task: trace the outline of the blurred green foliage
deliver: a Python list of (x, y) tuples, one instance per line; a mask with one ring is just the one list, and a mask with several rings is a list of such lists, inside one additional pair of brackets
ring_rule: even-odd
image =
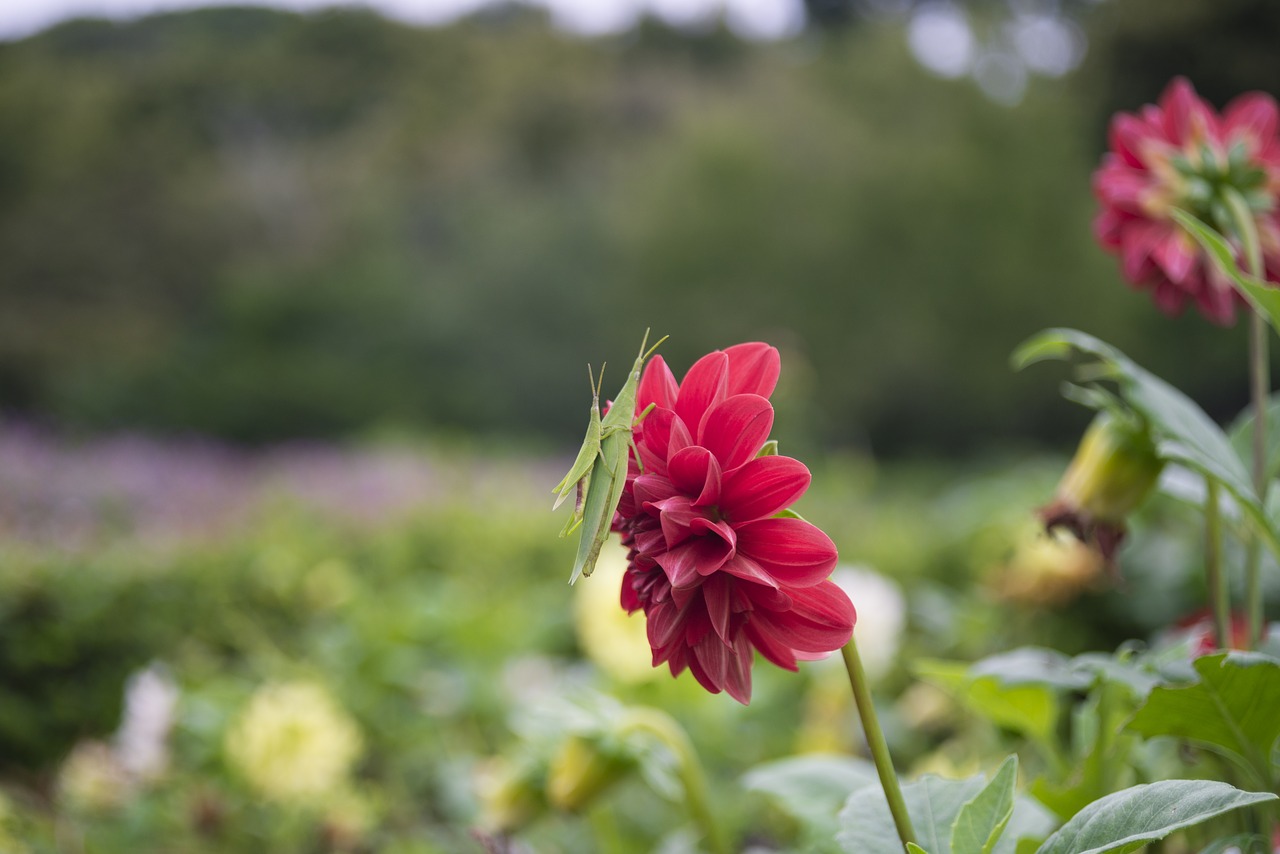
[[(988, 103), (972, 85), (932, 79), (910, 59), (900, 25), (877, 20), (780, 44), (744, 44), (722, 28), (688, 35), (650, 21), (616, 39), (583, 41), (557, 33), (541, 15), (509, 7), (438, 29), (415, 29), (351, 9), (304, 15), (245, 8), (199, 10), (120, 23), (78, 20), (0, 48), (0, 407), (94, 429), (124, 424), (258, 441), (292, 435), (341, 435), (383, 429), (573, 441), (586, 400), (584, 361), (623, 363), (645, 325), (673, 337), (663, 352), (678, 370), (709, 349), (760, 337), (782, 346), (789, 369), (779, 413), (795, 442), (887, 452), (957, 452), (1013, 438), (1069, 439), (1079, 427), (1043, 380), (1009, 376), (1006, 355), (1023, 338), (1045, 325), (1073, 325), (1112, 341), (1219, 412), (1236, 410), (1243, 396), (1241, 337), (1188, 318), (1172, 324), (1119, 282), (1114, 262), (1091, 244), (1089, 174), (1101, 149), (1101, 121), (1117, 96), (1104, 83), (1133, 56), (1123, 35), (1136, 29), (1126, 3), (1096, 14), (1099, 60), (1079, 81), (1038, 81), (1015, 110)], [(1205, 12), (1161, 42), (1170, 50), (1203, 31)], [(1124, 94), (1130, 108), (1157, 95), (1163, 79)]]
[[(494, 756), (516, 753), (516, 730), (541, 696), (562, 699), (585, 689), (668, 711), (688, 730), (707, 767), (718, 812), (738, 837), (786, 841), (796, 830), (743, 795), (738, 780), (753, 765), (819, 746), (850, 745), (856, 734), (841, 669), (808, 663), (795, 675), (757, 661), (755, 698), (749, 708), (705, 693), (689, 676), (634, 683), (617, 678), (586, 645), (574, 600), (601, 576), (566, 587), (574, 543), (552, 536), (560, 524), (541, 501), (551, 467), (455, 455), (440, 480), (450, 491), (407, 515), (371, 526), (282, 500), (251, 507), (250, 524), (205, 540), (155, 542), (130, 532), (106, 533), (87, 550), (11, 540), (0, 557), (0, 793), (18, 817), (0, 815), (0, 832), (26, 821), (29, 851), (59, 850), (53, 840), (74, 833), (92, 851), (133, 851), (163, 845), (189, 851), (463, 851), (480, 816), (477, 782)], [(1048, 496), (1061, 465), (1023, 458), (964, 472), (929, 466), (880, 468), (848, 458), (815, 460), (815, 486), (798, 508), (833, 535), (845, 563), (876, 567), (906, 592), (903, 636), (863, 635), (867, 651), (888, 662), (878, 684), (896, 756), (906, 769), (972, 759), (1014, 740), (953, 713), (921, 723), (917, 700), (891, 701), (912, 685), (911, 662), (921, 655), (970, 660), (1018, 645), (1049, 645), (1069, 653), (1112, 648), (1126, 637), (1153, 637), (1200, 602), (1197, 535), (1182, 507), (1158, 501), (1136, 525), (1135, 544), (1121, 556), (1126, 586), (1114, 590), (1096, 565), (1051, 602), (1034, 593), (1051, 581), (1031, 576), (1032, 597), (1011, 592), (1009, 574), (1042, 572), (1016, 557), (1036, 539), (1028, 508)], [(300, 680), (325, 685), (362, 731), (365, 749), (354, 771), (352, 798), (300, 809), (265, 798), (249, 786), (226, 756), (225, 736), (259, 686)], [(180, 688), (169, 768), (157, 782), (117, 784), (108, 798), (85, 799), (85, 740), (107, 740), (118, 724), (125, 675), (153, 661), (162, 663)], [(613, 791), (587, 816), (544, 815), (521, 834), (537, 850), (585, 851), (616, 837), (616, 851), (650, 851), (685, 820), (681, 809), (632, 781)], [(862, 628), (872, 632), (884, 602), (855, 593)], [(501, 477), (484, 487), (460, 474), (496, 464)], [(333, 841), (334, 822), (355, 821), (350, 846)]]

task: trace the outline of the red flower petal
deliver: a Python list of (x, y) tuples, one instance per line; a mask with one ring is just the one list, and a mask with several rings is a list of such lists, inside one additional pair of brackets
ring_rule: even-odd
[(722, 471), (727, 474), (754, 458), (766, 441), (773, 426), (774, 414), (773, 407), (766, 398), (752, 394), (741, 394), (728, 398), (707, 412), (703, 426), (699, 434), (700, 443), (714, 454), (721, 466)]
[(662, 569), (673, 588), (683, 588), (695, 586), (701, 582), (702, 576), (716, 571), (723, 565), (732, 553), (732, 546), (718, 537), (702, 537), (686, 541), (682, 544), (654, 556), (655, 560)]
[(647, 502), (644, 508), (658, 511), (661, 527), (665, 540), (665, 548), (669, 551), (682, 544), (695, 534), (690, 525), (696, 520), (702, 518), (702, 511), (693, 508), (690, 498), (677, 494), (655, 502)]
[(671, 481), (678, 490), (693, 499), (693, 505), (698, 507), (716, 504), (720, 500), (721, 488), (721, 469), (715, 458), (709, 450), (700, 446), (691, 446), (681, 450), (668, 459), (668, 470)]
[(673, 374), (661, 355), (654, 355), (646, 366), (637, 390), (637, 413), (642, 412), (650, 403), (665, 409), (674, 409), (679, 391), (679, 386)]
[(674, 412), (669, 409), (660, 408), (651, 411), (642, 423), (636, 442), (640, 457), (639, 461), (645, 474), (666, 474), (666, 462), (674, 423), (677, 419)]
[[(683, 634), (687, 611), (668, 601), (651, 607), (646, 615), (646, 629), (649, 642), (654, 651), (669, 645)], [(655, 665), (660, 662), (655, 658)]]
[(668, 478), (654, 474), (645, 474), (637, 477), (632, 484), (632, 492), (634, 500), (638, 507), (643, 507), (647, 504), (657, 504), (678, 495), (678, 491)]
[(701, 593), (710, 622), (716, 634), (722, 642), (729, 643), (730, 628), (733, 600), (733, 582), (730, 576), (718, 574), (707, 578), (701, 587)]
[(676, 413), (693, 432), (695, 436), (700, 434), (699, 427), (707, 410), (727, 396), (727, 385), (729, 366), (728, 357), (722, 352), (716, 351), (699, 359), (689, 370), (680, 386), (678, 398), (674, 408)]
[(723, 690), (743, 705), (749, 704), (751, 691), (750, 664), (750, 646), (744, 643), (739, 650), (723, 644), (713, 635), (709, 635), (693, 647), (693, 655), (690, 660), (690, 669), (701, 684), (710, 692), (717, 693)]
[(721, 571), (750, 582), (770, 588), (775, 589), (779, 586), (779, 582), (758, 563), (738, 552), (720, 567)]
[(1169, 85), (1161, 96), (1159, 105), (1163, 112), (1163, 129), (1168, 139), (1173, 142), (1184, 142), (1208, 138), (1217, 140), (1217, 119), (1206, 103), (1199, 98), (1190, 82), (1186, 78), (1177, 77)]
[(1122, 257), (1122, 273), (1127, 280), (1134, 283), (1145, 282), (1155, 267), (1150, 257), (1156, 245), (1170, 229), (1168, 223), (1145, 221), (1131, 223), (1125, 230), (1121, 249)]
[(753, 622), (748, 622), (743, 632), (754, 646), (770, 662), (785, 669), (793, 671), (798, 670), (797, 657), (791, 648), (758, 629), (757, 625)]
[(1237, 97), (1225, 109), (1222, 123), (1224, 136), (1231, 141), (1241, 136), (1249, 138), (1253, 143), (1253, 151), (1261, 149), (1266, 142), (1274, 138), (1277, 132), (1278, 120), (1276, 101), (1269, 95), (1259, 92), (1251, 92)]
[(829, 576), (837, 561), (838, 555), (835, 545), (828, 536), (815, 526), (803, 520), (792, 518), (768, 518), (736, 527), (738, 552), (760, 564), (773, 578), (786, 587), (807, 587), (818, 584)]
[(746, 393), (755, 394), (768, 398), (775, 389), (780, 373), (780, 357), (776, 348), (760, 342), (751, 342), (728, 347), (724, 352), (729, 361), (729, 374), (727, 392), (729, 396)]
[(1151, 132), (1146, 123), (1136, 116), (1125, 113), (1118, 113), (1110, 124), (1108, 137), (1110, 147), (1128, 167), (1140, 168), (1144, 165), (1141, 156), (1143, 142), (1149, 137)]
[(694, 444), (693, 437), (687, 425), (678, 415), (670, 422), (670, 431), (665, 458), (669, 459), (681, 450)]
[(1192, 237), (1180, 230), (1169, 232), (1157, 242), (1152, 253), (1153, 260), (1163, 271), (1169, 280), (1176, 284), (1182, 285), (1197, 267), (1198, 254)]
[(801, 653), (821, 653), (839, 649), (851, 639), (856, 617), (854, 607), (842, 590), (832, 582), (827, 581), (812, 587), (791, 591), (796, 603), (792, 610), (784, 612), (757, 610), (752, 613), (751, 624), (762, 634)]
[(749, 460), (725, 482), (721, 490), (719, 506), (722, 515), (731, 522), (739, 524), (771, 516), (788, 507), (804, 494), (812, 480), (808, 468), (793, 458), (774, 455)]

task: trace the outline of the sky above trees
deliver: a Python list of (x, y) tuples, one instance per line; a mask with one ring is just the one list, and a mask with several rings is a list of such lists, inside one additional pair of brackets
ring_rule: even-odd
[[(723, 12), (730, 26), (740, 35), (751, 38), (778, 38), (796, 32), (804, 22), (803, 5), (799, 0), (530, 0), (531, 4), (546, 7), (558, 24), (572, 31), (593, 34), (626, 29), (641, 13), (653, 13), (677, 25), (695, 23)], [(0, 5), (0, 39), (20, 38), (64, 19), (80, 16), (130, 18), (161, 11), (231, 3), (231, 0), (8, 0)], [(430, 24), (443, 23), (490, 4), (493, 0), (370, 0), (357, 4), (374, 8), (389, 16), (412, 23)], [(338, 5), (331, 0), (261, 0), (259, 4), (298, 11)]]

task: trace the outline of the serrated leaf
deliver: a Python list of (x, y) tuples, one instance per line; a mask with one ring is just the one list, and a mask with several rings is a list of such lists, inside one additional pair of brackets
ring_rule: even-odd
[(866, 760), (830, 755), (808, 755), (771, 762), (751, 769), (742, 779), (746, 790), (759, 792), (771, 798), (781, 809), (799, 822), (809, 838), (830, 840), (837, 831), (837, 815), (850, 794), (857, 789), (877, 783), (878, 777), (874, 765)]
[(1094, 358), (1077, 369), (1088, 381), (1113, 380), (1130, 406), (1147, 420), (1157, 444), (1157, 453), (1161, 459), (1188, 467), (1217, 482), (1237, 501), (1273, 553), (1280, 557), (1280, 539), (1254, 489), (1246, 466), (1225, 434), (1199, 406), (1174, 387), (1140, 367), (1119, 351), (1098, 339), (1077, 330), (1057, 328), (1044, 331), (1021, 345), (1011, 358), (1017, 369), (1050, 358), (1066, 358), (1073, 349)]
[(1271, 792), (1244, 792), (1224, 783), (1204, 780), (1171, 780), (1136, 786), (1114, 793), (1090, 804), (1049, 837), (1036, 854), (1127, 854), (1178, 830), (1193, 826), (1238, 808), (1277, 799)]
[(952, 851), (965, 854), (990, 854), (1012, 816), (1018, 765), (1016, 756), (1010, 756), (1004, 762), (988, 784), (971, 800), (962, 807), (951, 828), (950, 845)]
[(1280, 662), (1260, 653), (1230, 652), (1201, 657), (1193, 663), (1200, 682), (1178, 687), (1157, 687), (1127, 725), (1128, 729), (1146, 737), (1174, 736), (1199, 744), (1231, 758), (1253, 773), (1266, 789), (1274, 786), (1274, 776), (1271, 757), (1280, 731)]

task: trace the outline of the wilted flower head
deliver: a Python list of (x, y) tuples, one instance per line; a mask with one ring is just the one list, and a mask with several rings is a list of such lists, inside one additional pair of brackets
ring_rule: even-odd
[(1041, 526), (1030, 524), (1030, 530), (1019, 533), (1008, 561), (999, 567), (992, 581), (996, 594), (1003, 599), (1018, 604), (1044, 607), (1061, 606), (1075, 599), (1098, 582), (1103, 573), (1104, 562), (1098, 552), (1061, 529), (1045, 532)]
[(298, 682), (269, 685), (259, 689), (228, 732), (224, 744), (226, 755), (232, 766), (263, 796), (282, 803), (314, 803), (343, 789), (352, 766), (363, 751), (362, 737), (356, 724), (323, 687), (312, 683)]
[(642, 469), (633, 458), (614, 526), (630, 550), (630, 564), (622, 586), (621, 601), (627, 611), (644, 610), (654, 666), (666, 662), (674, 676), (687, 669), (711, 693), (725, 691), (742, 703), (749, 703), (754, 650), (781, 667), (794, 670), (798, 660), (835, 651), (850, 639), (856, 615), (848, 597), (828, 578), (838, 559), (834, 543), (817, 527), (784, 511), (809, 488), (810, 471), (796, 459), (764, 453), (775, 415), (769, 400), (781, 370), (778, 350), (763, 343), (749, 343), (710, 353), (694, 364), (679, 384), (660, 355), (650, 360), (638, 387), (637, 412), (655, 406), (634, 434)]
[(1123, 277), (1139, 288), (1150, 289), (1158, 306), (1169, 315), (1179, 312), (1190, 299), (1209, 320), (1226, 326), (1234, 320), (1235, 304), (1244, 300), (1199, 249), (1196, 241), (1171, 218), (1173, 209), (1186, 210), (1230, 238), (1237, 231), (1227, 196), (1238, 193), (1254, 219), (1264, 257), (1267, 281), (1280, 282), (1280, 213), (1275, 202), (1280, 189), (1280, 139), (1277, 135), (1277, 104), (1269, 95), (1256, 92), (1238, 96), (1220, 115), (1198, 97), (1188, 80), (1178, 77), (1170, 83), (1156, 105), (1147, 105), (1136, 114), (1118, 113), (1111, 122), (1109, 137), (1110, 149), (1094, 176), (1094, 191), (1102, 206), (1093, 226), (1101, 245), (1120, 256)]
[(1152, 438), (1143, 423), (1101, 411), (1088, 428), (1073, 459), (1059, 484), (1054, 500), (1038, 512), (1050, 533), (1060, 527), (1068, 530), (1081, 541), (1097, 549), (1105, 562), (1110, 564), (1126, 533), (1125, 520), (1144, 501), (1156, 484), (1165, 463), (1157, 456)]

